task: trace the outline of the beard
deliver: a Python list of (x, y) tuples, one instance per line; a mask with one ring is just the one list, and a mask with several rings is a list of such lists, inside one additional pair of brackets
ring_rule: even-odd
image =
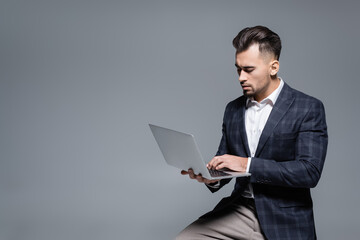
[(252, 91), (252, 89), (249, 85), (250, 89), (242, 89), (243, 91), (243, 95), (249, 98), (253, 97), (254, 95), (254, 91)]

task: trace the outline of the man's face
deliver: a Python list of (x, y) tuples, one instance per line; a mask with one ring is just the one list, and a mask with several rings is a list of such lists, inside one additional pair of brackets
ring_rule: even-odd
[(239, 75), (239, 80), (243, 90), (244, 96), (252, 97), (259, 102), (265, 98), (269, 95), (275, 90), (278, 85), (278, 80), (276, 81), (271, 78), (271, 75), (273, 72), (271, 67), (274, 60), (272, 56), (265, 54), (261, 54), (259, 51), (259, 44), (253, 44), (246, 50), (237, 54), (236, 55), (236, 63), (237, 71)]

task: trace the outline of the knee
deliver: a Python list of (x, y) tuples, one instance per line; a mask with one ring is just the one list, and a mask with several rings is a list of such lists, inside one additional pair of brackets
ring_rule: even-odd
[(179, 233), (175, 238), (175, 240), (183, 240), (190, 239), (189, 233), (188, 235), (187, 232), (186, 233), (185, 229)]
[(193, 231), (192, 231), (187, 228), (186, 228), (178, 234), (175, 238), (175, 240), (190, 240), (199, 239), (197, 236), (196, 238), (197, 234)]

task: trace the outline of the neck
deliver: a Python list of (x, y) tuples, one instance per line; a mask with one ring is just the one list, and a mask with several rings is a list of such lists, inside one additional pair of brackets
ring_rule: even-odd
[(255, 101), (260, 102), (267, 97), (272, 93), (279, 87), (280, 83), (280, 80), (277, 76), (273, 78), (272, 79), (267, 89), (263, 93), (258, 95), (259, 96), (254, 96), (254, 100), (257, 100)]

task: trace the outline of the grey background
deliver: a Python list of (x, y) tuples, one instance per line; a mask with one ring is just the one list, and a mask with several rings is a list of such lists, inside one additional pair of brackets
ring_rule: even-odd
[(232, 190), (233, 182), (216, 194), (212, 194), (203, 186), (180, 175), (179, 171), (166, 165), (147, 124), (152, 123), (195, 134), (204, 157), (208, 160), (215, 154), (220, 138), (223, 113), (226, 103), (242, 94), (234, 66), (234, 50), (231, 44), (233, 37), (245, 26), (265, 25), (279, 34), (283, 42), (280, 75), (291, 86), (321, 99), (325, 104), (330, 138), (328, 154), (321, 181), (313, 191), (316, 225), (319, 239), (352, 239), (360, 235), (359, 220), (359, 161), (358, 156), (359, 116), (358, 103), (359, 79), (359, 1), (157, 1), (117, 1), (113, 0), (91, 1), (50, 1), (0, 0), (0, 240), (113, 239), (170, 239), (185, 226), (212, 207)]

